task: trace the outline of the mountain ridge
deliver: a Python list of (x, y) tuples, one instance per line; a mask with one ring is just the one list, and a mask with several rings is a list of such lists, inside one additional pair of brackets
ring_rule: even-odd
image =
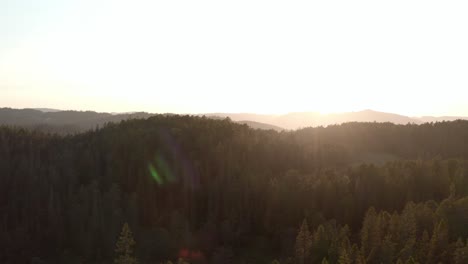
[[(411, 123), (418, 124), (434, 122), (449, 121), (460, 119), (468, 119), (468, 117), (456, 116), (442, 116), (438, 117), (432, 116), (413, 117), (391, 113), (367, 109), (360, 111), (323, 114), (316, 112), (294, 112), (283, 114), (228, 113), (216, 113), (192, 114), (195, 116), (205, 116), (209, 118), (229, 118), (234, 122), (245, 124), (255, 129), (272, 129), (277, 131), (288, 130), (293, 130), (308, 127), (313, 127), (333, 125), (349, 122), (390, 122), (396, 124), (406, 124)], [(23, 109), (5, 108), (0, 108), (0, 124), (5, 125), (28, 126), (46, 125), (55, 126), (76, 126), (80, 131), (85, 130), (92, 129), (110, 122), (119, 122), (123, 120), (135, 118), (147, 118), (156, 115), (155, 113), (139, 112), (117, 113), (107, 113), (91, 111), (85, 111), (63, 110), (44, 108), (27, 108)]]
[(391, 113), (375, 111), (375, 110), (366, 109), (361, 111), (324, 114), (316, 112), (295, 112), (279, 115), (267, 115), (244, 113), (225, 113), (205, 114), (209, 116), (228, 117), (234, 121), (247, 120), (269, 124), (287, 129), (297, 129), (307, 127), (325, 126), (350, 122), (389, 122), (397, 124), (406, 124), (410, 123), (419, 124), (434, 122), (451, 121), (459, 119), (468, 119), (468, 117), (456, 116), (446, 116), (436, 117), (432, 116), (414, 117)]

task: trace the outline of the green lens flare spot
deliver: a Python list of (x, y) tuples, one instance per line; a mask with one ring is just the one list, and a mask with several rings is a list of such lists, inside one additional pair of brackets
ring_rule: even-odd
[(150, 173), (152, 177), (159, 185), (163, 184), (163, 180), (162, 179), (158, 173), (155, 168), (152, 164), (149, 164), (148, 167)]
[(157, 156), (156, 159), (156, 163), (158, 167), (159, 168), (161, 169), (163, 174), (166, 179), (167, 180), (171, 182), (175, 181), (175, 178), (172, 172), (165, 159), (161, 156)]

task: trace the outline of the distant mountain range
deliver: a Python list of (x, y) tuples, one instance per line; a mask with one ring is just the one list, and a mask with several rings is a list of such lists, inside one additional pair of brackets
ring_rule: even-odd
[(110, 122), (119, 122), (122, 120), (134, 118), (147, 118), (155, 114), (143, 113), (115, 114), (105, 113), (99, 113), (91, 111), (64, 111), (53, 109), (40, 108), (38, 109), (22, 109), (0, 108), (0, 125), (6, 125), (17, 126), (64, 134), (80, 132), (96, 128)]
[[(363, 111), (339, 113), (327, 114), (322, 114), (315, 112), (297, 112), (280, 115), (252, 114), (248, 113), (216, 113), (200, 114), (197, 116), (205, 116), (213, 118), (229, 118), (234, 122), (245, 124), (256, 129), (271, 129), (276, 131), (296, 129), (305, 127), (318, 126), (325, 126), (333, 124), (339, 124), (347, 122), (389, 122), (397, 124), (404, 124), (413, 123), (417, 124), (430, 122), (451, 121), (458, 119), (468, 119), (468, 117), (451, 116), (435, 117), (430, 116), (418, 117), (410, 117), (401, 115), (370, 110), (363, 110)], [(53, 128), (52, 131), (59, 130), (65, 133), (82, 131), (92, 129), (110, 122), (119, 122), (123, 120), (135, 118), (147, 118), (156, 114), (142, 112), (122, 113), (99, 113), (91, 111), (65, 111), (45, 108), (29, 109), (0, 108), (0, 124), (28, 127), (44, 127)]]
[(418, 117), (410, 117), (391, 113), (381, 112), (370, 110), (362, 110), (364, 111), (324, 114), (322, 114), (315, 112), (297, 112), (280, 115), (268, 115), (241, 113), (236, 114), (228, 113), (224, 113), (206, 114), (209, 116), (228, 117), (234, 121), (247, 120), (268, 124), (287, 129), (295, 129), (307, 127), (325, 126), (335, 124), (339, 124), (347, 122), (389, 122), (397, 124), (406, 124), (411, 123), (418, 124), (431, 122), (450, 121), (461, 119), (468, 119), (468, 117), (451, 116), (435, 117), (430, 116)]

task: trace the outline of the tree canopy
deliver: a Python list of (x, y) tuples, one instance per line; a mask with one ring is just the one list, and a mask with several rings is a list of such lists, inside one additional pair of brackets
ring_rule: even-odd
[(63, 263), (84, 262), (111, 263), (115, 256), (115, 244), (120, 254), (131, 255), (124, 247), (132, 245), (128, 227), (132, 227), (135, 244), (133, 255), (142, 263), (185, 261), (191, 263), (270, 263), (274, 260), (281, 263), (463, 263), (466, 258), (468, 231), (465, 226), (468, 220), (468, 121), (399, 125), (388, 123), (354, 123), (289, 131), (257, 130), (229, 121), (190, 116), (159, 115), (146, 119), (134, 119), (108, 124), (99, 129), (73, 135), (60, 135), (13, 127), (0, 126), (0, 263), (29, 263), (33, 258)]

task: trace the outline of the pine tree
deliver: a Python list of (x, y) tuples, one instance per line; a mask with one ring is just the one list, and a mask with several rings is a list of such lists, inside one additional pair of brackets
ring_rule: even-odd
[(367, 212), (365, 217), (363, 223), (361, 231), (361, 251), (364, 257), (366, 258), (371, 252), (374, 246), (373, 235), (375, 228), (376, 224), (377, 214), (374, 208), (372, 206)]
[(455, 244), (454, 259), (454, 263), (457, 264), (468, 263), (468, 240), (466, 246), (464, 244), (460, 237)]
[(408, 259), (415, 254), (415, 248), (416, 242), (415, 238), (411, 238), (405, 242), (403, 247), (400, 251), (398, 255), (399, 256), (403, 259)]
[(351, 264), (352, 262), (350, 255), (346, 249), (344, 248), (342, 248), (338, 261), (339, 264)]
[(304, 219), (298, 234), (296, 238), (295, 250), (296, 252), (296, 260), (298, 264), (302, 264), (306, 263), (310, 255), (310, 252), (312, 244), (311, 234), (310, 233), (306, 219)]
[[(312, 245), (313, 253), (316, 262), (320, 261), (320, 259), (327, 257), (332, 261), (332, 260), (328, 254), (329, 253), (330, 245), (330, 240), (331, 234), (327, 233), (327, 231), (324, 225), (319, 225), (313, 235), (313, 241)], [(338, 248), (337, 250), (337, 254), (339, 252)]]
[(350, 244), (348, 237), (345, 237), (342, 242), (340, 247), (339, 248), (338, 260), (336, 261), (340, 264), (348, 264), (352, 263), (353, 255), (354, 255), (353, 250)]
[(391, 234), (392, 241), (397, 242), (400, 240), (400, 236), (399, 232), (400, 228), (400, 217), (398, 213), (396, 212), (394, 212), (391, 217), (389, 222), (388, 231), (387, 231), (390, 236)]
[(405, 264), (419, 264), (419, 262), (415, 261), (413, 257), (410, 257), (406, 262)]
[(415, 207), (416, 207), (414, 203), (410, 202), (405, 207), (401, 215), (400, 220), (400, 232), (399, 237), (400, 235), (401, 244), (405, 245), (408, 241), (412, 240), (416, 241), (417, 226), (415, 214)]
[(356, 243), (352, 245), (351, 250), (351, 254), (352, 252), (351, 258), (354, 260), (356, 260), (360, 253), (360, 251), (358, 246)]
[(380, 252), (380, 263), (387, 264), (395, 263), (393, 261), (393, 260), (395, 248), (395, 242), (394, 244), (391, 240), (391, 236), (389, 235), (387, 235), (382, 243), (381, 249)]
[(138, 263), (136, 259), (133, 255), (133, 248), (136, 243), (133, 238), (133, 236), (128, 224), (129, 223), (125, 223), (123, 226), (120, 236), (116, 244), (116, 248), (115, 251), (118, 255), (116, 259), (114, 261), (115, 264), (136, 264)]
[(358, 264), (366, 264), (367, 262), (366, 258), (363, 256), (362, 252), (359, 251), (356, 257), (355, 263)]
[(428, 263), (434, 263), (443, 262), (445, 258), (447, 252), (446, 251), (448, 244), (448, 229), (446, 221), (442, 220), (435, 226), (432, 237), (430, 243), (428, 257)]
[(424, 230), (421, 238), (418, 243), (417, 248), (417, 258), (420, 262), (425, 263), (426, 258), (427, 259), (429, 247), (430, 245), (430, 237), (428, 232), (426, 231), (428, 230)]

